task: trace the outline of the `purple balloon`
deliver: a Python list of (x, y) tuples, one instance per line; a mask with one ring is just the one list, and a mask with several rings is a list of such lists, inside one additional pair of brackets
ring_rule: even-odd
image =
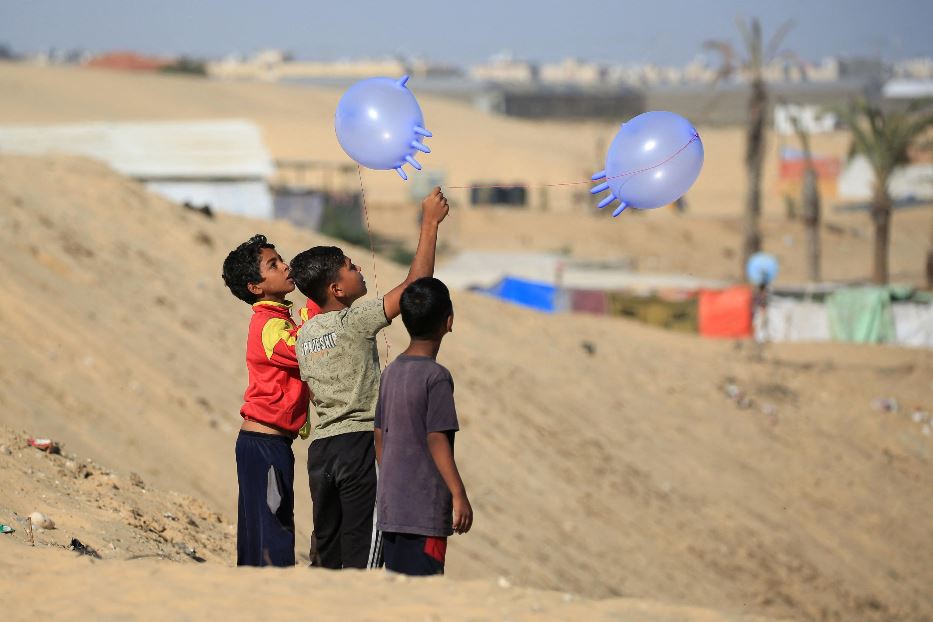
[(610, 193), (597, 206), (603, 208), (617, 200), (621, 202), (612, 214), (617, 217), (625, 208), (652, 209), (669, 204), (684, 195), (698, 177), (704, 160), (704, 150), (698, 133), (688, 120), (674, 113), (663, 111), (651, 111), (639, 115), (622, 125), (608, 150), (605, 170), (593, 175), (592, 180), (602, 182), (590, 190), (593, 195), (610, 189)]
[(406, 86), (409, 76), (405, 75), (399, 80), (383, 77), (371, 78), (357, 82), (348, 89), (339, 101), (335, 116), (335, 129), (339, 144), (349, 156), (364, 167), (380, 170), (394, 169), (404, 181), (408, 179), (403, 167), (406, 163), (418, 171), (423, 167), (414, 158), (419, 152), (430, 153), (430, 149), (422, 141), (433, 134), (425, 128), (421, 109), (414, 95)]

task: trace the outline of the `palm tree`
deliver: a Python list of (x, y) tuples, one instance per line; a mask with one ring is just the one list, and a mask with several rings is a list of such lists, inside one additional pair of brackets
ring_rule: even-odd
[(873, 281), (878, 284), (887, 284), (889, 275), (888, 255), (892, 209), (892, 200), (889, 190), (890, 178), (896, 167), (907, 162), (912, 148), (929, 149), (930, 145), (920, 143), (929, 127), (933, 127), (933, 115), (927, 109), (929, 102), (914, 102), (903, 112), (884, 112), (879, 108), (861, 99), (851, 102), (848, 106), (837, 109), (840, 118), (850, 129), (852, 136), (850, 158), (857, 154), (862, 155), (868, 160), (874, 175), (870, 214), (874, 226)]
[(817, 172), (813, 160), (810, 145), (810, 134), (796, 114), (791, 114), (791, 121), (795, 132), (801, 144), (805, 161), (805, 169), (802, 190), (802, 206), (803, 218), (807, 233), (807, 255), (808, 277), (811, 282), (821, 282), (820, 257), (820, 197)]
[(768, 92), (763, 73), (764, 67), (774, 59), (783, 40), (793, 26), (793, 21), (785, 22), (774, 34), (766, 47), (763, 43), (760, 22), (754, 18), (748, 24), (743, 18), (737, 18), (736, 22), (744, 43), (745, 57), (739, 57), (730, 42), (717, 40), (704, 43), (704, 48), (719, 52), (722, 62), (716, 81), (741, 73), (750, 81), (750, 94), (748, 102), (748, 122), (746, 140), (745, 162), (748, 185), (746, 199), (741, 274), (749, 257), (761, 249), (761, 234), (760, 229), (762, 168), (765, 142), (765, 123), (768, 110)]

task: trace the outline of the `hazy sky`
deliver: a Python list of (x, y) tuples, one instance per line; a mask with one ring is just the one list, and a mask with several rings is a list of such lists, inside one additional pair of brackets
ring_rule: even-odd
[(505, 49), (522, 58), (548, 61), (570, 56), (606, 62), (651, 62), (680, 65), (690, 60), (708, 38), (728, 38), (738, 43), (735, 16), (759, 16), (767, 34), (792, 17), (797, 23), (784, 46), (813, 61), (827, 55), (881, 55), (887, 59), (933, 55), (933, 0), (682, 0), (647, 0), (643, 2), (596, 0), (555, 1), (551, 0), (424, 0), (417, 2), (382, 0), (316, 2), (303, 0), (0, 0), (0, 42), (26, 53), (52, 48), (97, 51), (127, 49), (156, 54), (183, 54), (218, 57), (233, 52), (246, 53), (265, 48), (287, 49), (300, 58), (333, 58), (401, 54), (464, 64), (481, 61)]

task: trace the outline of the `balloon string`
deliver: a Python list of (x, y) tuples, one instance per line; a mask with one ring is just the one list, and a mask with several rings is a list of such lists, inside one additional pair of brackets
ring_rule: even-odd
[[(649, 171), (664, 165), (672, 160), (685, 150), (693, 143), (700, 139), (698, 133), (695, 133), (692, 138), (677, 151), (666, 159), (658, 163), (648, 167), (611, 176), (599, 179), (606, 181), (639, 174)], [(501, 185), (476, 185), (458, 186), (448, 185), (444, 188), (451, 189), (476, 189), (509, 188), (514, 186), (514, 184), (505, 184)], [(578, 181), (537, 184), (536, 187), (552, 187), (569, 186), (587, 184), (592, 184), (596, 180), (590, 179)]]
[[(361, 167), (358, 163), (357, 167), (361, 194), (361, 199), (371, 250), (374, 282), (376, 297), (379, 297), (378, 279), (376, 271), (376, 258), (366, 202), (365, 195), (365, 191), (362, 176)], [(388, 361), (390, 355), (387, 335), (383, 332), (386, 348), (386, 366)]]

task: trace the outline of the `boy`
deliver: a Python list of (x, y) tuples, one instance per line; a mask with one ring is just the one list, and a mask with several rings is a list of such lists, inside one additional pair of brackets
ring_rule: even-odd
[(459, 429), (453, 395), (453, 380), (448, 370), (435, 361), (444, 335), (452, 331), (453, 310), (447, 286), (435, 278), (422, 278), (407, 286), (401, 298), (401, 316), (411, 339), (409, 347), (383, 371), (375, 418), (375, 451), (380, 470), (377, 499), (378, 527), (383, 536), (385, 565), (388, 570), (410, 575), (443, 574), (448, 535), (469, 532), (473, 519), (472, 509), (454, 459), (454, 434)]
[(449, 211), (448, 203), (438, 186), (422, 201), (422, 221), (419, 243), (407, 278), (382, 298), (351, 306), (368, 292), (360, 269), (337, 247), (315, 247), (299, 254), (292, 260), (292, 275), (299, 290), (320, 306), (320, 313), (303, 325), (298, 334), (296, 349), (302, 379), (309, 383), (319, 421), (315, 428), (315, 437), (308, 449), (308, 475), (313, 507), (314, 532), (311, 565), (334, 569), (378, 567), (382, 565), (380, 540), (374, 528), (376, 477), (373, 424), (380, 372), (376, 335), (400, 314), (399, 303), (404, 288), (416, 279), (433, 275), (438, 227)]
[(306, 421), (310, 396), (307, 386), (300, 378), (294, 349), (297, 327), (290, 316), (291, 304), (284, 297), (295, 289), (289, 267), (263, 235), (255, 235), (232, 251), (224, 261), (222, 277), (226, 285), (236, 297), (252, 305), (253, 315), (250, 322), (246, 347), (248, 383), (241, 412), (243, 421), (236, 443), (237, 476), (239, 489), (237, 545), (237, 565), (264, 566), (291, 566), (295, 565), (294, 504), (293, 486), (294, 456), (290, 445)]

